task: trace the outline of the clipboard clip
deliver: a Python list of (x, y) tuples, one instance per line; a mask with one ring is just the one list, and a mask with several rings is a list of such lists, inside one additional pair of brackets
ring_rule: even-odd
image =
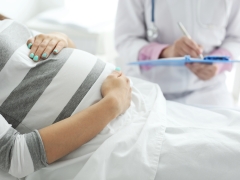
[[(229, 57), (227, 56), (205, 56), (204, 59), (201, 60), (206, 62), (204, 63), (212, 63), (214, 61), (226, 61), (224, 62), (230, 61)], [(187, 63), (191, 63), (195, 62), (194, 59), (190, 59), (192, 58), (188, 55), (186, 55), (185, 58), (185, 62)]]

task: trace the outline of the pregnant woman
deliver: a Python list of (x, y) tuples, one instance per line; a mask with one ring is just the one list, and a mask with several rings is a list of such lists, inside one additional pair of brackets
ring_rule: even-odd
[[(22, 178), (26, 180), (40, 180), (44, 179), (59, 180), (75, 179), (100, 180), (130, 180), (134, 179), (143, 180), (176, 179), (180, 180), (205, 179), (238, 179), (239, 175), (240, 147), (240, 112), (233, 110), (227, 110), (214, 108), (206, 110), (166, 101), (158, 85), (133, 78), (128, 79), (121, 72), (115, 71), (116, 67), (111, 64), (104, 62), (92, 55), (82, 51), (70, 48), (63, 48), (61, 52), (56, 51), (59, 44), (52, 48), (53, 54), (49, 50), (43, 60), (38, 60), (46, 51), (38, 49), (42, 45), (36, 46), (36, 42), (38, 38), (48, 39), (47, 36), (39, 36), (29, 41), (32, 37), (31, 31), (24, 26), (12, 20), (0, 21), (0, 160), (0, 179), (12, 180), (18, 178)], [(29, 45), (30, 51), (26, 44), (27, 40)], [(38, 58), (33, 59), (37, 53)]]

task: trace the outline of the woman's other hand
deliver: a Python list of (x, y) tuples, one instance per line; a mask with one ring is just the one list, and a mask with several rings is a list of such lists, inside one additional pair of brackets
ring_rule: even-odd
[(119, 115), (123, 113), (130, 107), (131, 99), (131, 91), (130, 82), (128, 78), (121, 72), (117, 71), (115, 71), (109, 75), (102, 84), (101, 91), (103, 98), (105, 98), (109, 97), (113, 99), (114, 103), (115, 104)]
[(48, 163), (51, 163), (63, 157), (74, 150), (78, 148), (89, 141), (102, 131), (110, 121), (126, 111), (129, 108), (131, 100), (131, 90), (130, 83), (127, 77), (120, 72), (119, 71), (115, 71), (106, 78), (101, 87), (101, 91), (103, 98), (89, 107), (77, 113), (66, 119), (44, 128), (39, 131), (43, 142), (46, 153)]
[(212, 78), (218, 73), (219, 69), (218, 65), (216, 64), (205, 64), (197, 63), (193, 63), (191, 64), (186, 64), (186, 65), (199, 79), (204, 80), (208, 80)]
[(27, 43), (28, 48), (31, 49), (29, 55), (29, 57), (35, 61), (37, 61), (41, 59), (47, 59), (51, 53), (56, 54), (58, 54), (63, 48), (70, 47), (75, 47), (71, 40), (64, 34), (62, 33), (52, 33), (50, 34), (42, 34), (38, 35), (33, 38), (28, 40)]
[(175, 43), (174, 44), (169, 46), (163, 50), (160, 56), (160, 58), (178, 57), (183, 57), (181, 56), (189, 55), (194, 58), (196, 58), (200, 56), (201, 53), (202, 55), (202, 47), (194, 42), (194, 41), (185, 36), (175, 41)]

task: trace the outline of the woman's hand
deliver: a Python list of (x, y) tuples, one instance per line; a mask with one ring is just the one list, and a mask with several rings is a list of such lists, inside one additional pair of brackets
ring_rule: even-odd
[(130, 107), (131, 99), (131, 91), (130, 82), (128, 78), (125, 75), (118, 71), (114, 71), (113, 73), (109, 75), (103, 83), (101, 89), (101, 91), (103, 98), (110, 97), (114, 99), (116, 106), (117, 109), (119, 113), (119, 115), (123, 113)]
[(46, 153), (48, 163), (51, 163), (63, 157), (74, 150), (78, 148), (89, 141), (93, 138), (104, 129), (109, 122), (124, 112), (129, 108), (131, 100), (131, 92), (130, 83), (127, 77), (120, 72), (115, 71), (106, 78), (102, 85), (101, 91), (103, 98), (89, 107), (81, 111), (66, 119), (52, 125), (39, 130), (44, 146)]
[(212, 78), (216, 75), (219, 70), (219, 69), (218, 65), (214, 64), (205, 64), (197, 63), (194, 63), (190, 64), (186, 64), (186, 65), (199, 79), (204, 80), (208, 80)]
[(33, 38), (28, 40), (27, 43), (28, 48), (31, 49), (29, 55), (29, 57), (35, 61), (37, 61), (40, 59), (47, 59), (51, 53), (56, 54), (58, 54), (63, 48), (70, 47), (75, 47), (71, 40), (64, 34), (62, 33), (52, 33), (50, 34), (42, 34), (38, 35)]
[(189, 55), (194, 58), (196, 58), (200, 56), (201, 53), (202, 55), (202, 47), (194, 42), (194, 41), (185, 36), (177, 40), (174, 44), (169, 46), (163, 50), (160, 56), (160, 58), (178, 57), (183, 57), (181, 56)]

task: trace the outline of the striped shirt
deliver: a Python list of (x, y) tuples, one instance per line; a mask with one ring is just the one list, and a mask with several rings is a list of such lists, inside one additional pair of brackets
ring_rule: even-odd
[(83, 51), (66, 48), (61, 51), (58, 55), (50, 55), (48, 59), (35, 63), (28, 57), (29, 51), (26, 44), (27, 40), (32, 36), (32, 32), (24, 26), (12, 20), (0, 21), (0, 116), (0, 169), (16, 177), (21, 178), (37, 170), (47, 166), (46, 156), (43, 144), (40, 136), (38, 130), (68, 117), (86, 108), (100, 100), (102, 98), (100, 89), (103, 81), (116, 67), (100, 60), (96, 57)]

